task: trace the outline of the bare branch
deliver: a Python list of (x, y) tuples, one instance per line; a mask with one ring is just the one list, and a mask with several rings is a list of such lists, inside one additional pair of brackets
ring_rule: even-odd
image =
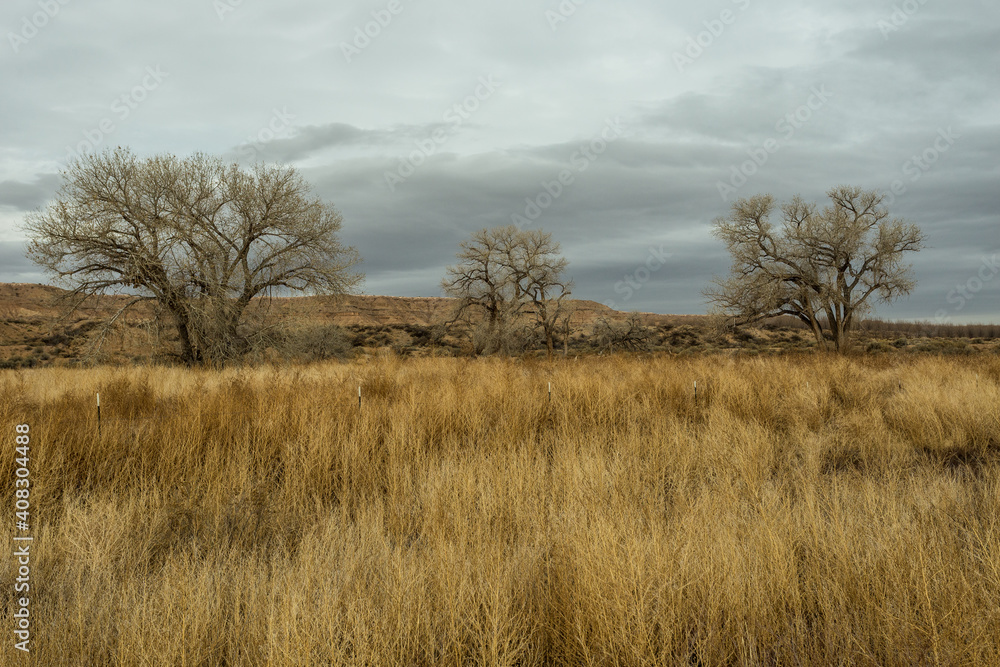
[(715, 234), (725, 242), (734, 260), (729, 278), (715, 280), (705, 294), (714, 307), (746, 324), (780, 314), (795, 315), (811, 328), (819, 343), (824, 344), (823, 326), (828, 327), (837, 349), (846, 348), (850, 327), (857, 317), (873, 308), (872, 299), (886, 303), (911, 292), (915, 285), (909, 267), (901, 262), (905, 254), (920, 250), (924, 239), (919, 229), (898, 219), (889, 219), (881, 193), (842, 185), (827, 192), (831, 203), (821, 211), (797, 196), (782, 207), (783, 225), (777, 234), (769, 220), (775, 204), (769, 195), (737, 200), (729, 216), (716, 221)]
[(458, 256), (459, 264), (449, 267), (441, 285), (445, 293), (459, 300), (453, 320), (471, 311), (480, 312), (491, 335), (480, 336), (487, 344), (481, 351), (497, 351), (496, 341), (501, 341), (506, 333), (516, 329), (521, 318), (532, 315), (536, 327), (540, 329), (550, 355), (554, 349), (554, 340), (560, 321), (567, 316), (563, 301), (571, 293), (572, 282), (562, 277), (568, 262), (559, 256), (560, 246), (552, 240), (551, 234), (536, 230), (522, 231), (511, 225), (476, 231), (470, 240), (462, 242)]
[(54, 204), (27, 217), (25, 229), (32, 238), (28, 256), (81, 295), (119, 291), (158, 301), (174, 320), (181, 340), (183, 357), (190, 363), (238, 357), (253, 331), (243, 316), (250, 301), (276, 287), (314, 293), (338, 294), (351, 291), (362, 278), (351, 270), (360, 261), (356, 251), (340, 243), (342, 218), (337, 210), (309, 194), (310, 188), (293, 168), (259, 165), (249, 172), (200, 153), (184, 160), (166, 154), (141, 160), (124, 148), (81, 157), (69, 166)]

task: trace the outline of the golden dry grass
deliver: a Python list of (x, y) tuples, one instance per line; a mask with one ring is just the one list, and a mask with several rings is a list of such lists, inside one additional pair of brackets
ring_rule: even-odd
[[(557, 362), (384, 358), (310, 367), (216, 372), (163, 369), (38, 370), (0, 373), (0, 423), (4, 430), (2, 540), (13, 544), (13, 424), (31, 424), (34, 544), (32, 568), (33, 653), (28, 661), (15, 654), (9, 629), (0, 652), (3, 664), (80, 665), (998, 665), (1000, 649), (1000, 358), (984, 355), (962, 358), (787, 357), (762, 359), (591, 358)], [(14, 559), (0, 558), (4, 629), (12, 628)], [(99, 437), (94, 412), (94, 393), (101, 391), (104, 417)], [(356, 406), (359, 383), (366, 403)]]

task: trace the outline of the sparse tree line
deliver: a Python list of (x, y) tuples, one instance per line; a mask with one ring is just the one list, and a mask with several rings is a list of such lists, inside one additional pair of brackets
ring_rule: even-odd
[[(180, 359), (189, 364), (226, 363), (289, 334), (275, 329), (253, 304), (262, 297), (294, 291), (309, 294), (349, 294), (364, 278), (356, 269), (360, 255), (340, 242), (341, 213), (312, 194), (309, 184), (291, 167), (258, 165), (247, 170), (201, 154), (183, 160), (169, 155), (140, 159), (125, 148), (81, 157), (69, 166), (56, 200), (28, 217), (24, 228), (31, 238), (29, 257), (69, 286), (76, 301), (111, 292), (131, 296), (108, 324), (112, 324), (133, 306), (148, 301), (176, 332)], [(915, 226), (888, 214), (881, 194), (842, 186), (829, 191), (829, 204), (822, 209), (797, 197), (779, 207), (769, 194), (736, 201), (729, 215), (715, 220), (715, 232), (734, 258), (730, 275), (716, 280), (705, 293), (719, 321), (737, 328), (780, 316), (792, 316), (810, 331), (818, 346), (847, 350), (851, 332), (877, 302), (886, 303), (911, 292), (915, 284), (905, 256), (922, 248), (924, 235)], [(516, 353), (541, 343), (549, 354), (568, 351), (573, 330), (568, 263), (550, 233), (504, 226), (478, 231), (460, 245), (456, 264), (447, 268), (441, 289), (456, 300), (455, 312), (446, 325), (464, 331), (475, 354)], [(648, 349), (651, 333), (635, 315), (624, 321), (601, 320), (590, 331), (597, 346), (610, 351)], [(317, 340), (301, 338), (295, 345), (339, 349), (344, 344), (327, 332)]]

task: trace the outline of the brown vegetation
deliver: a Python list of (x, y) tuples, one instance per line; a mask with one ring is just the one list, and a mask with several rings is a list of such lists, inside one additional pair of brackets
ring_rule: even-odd
[[(327, 297), (278, 298), (254, 301), (252, 315), (266, 321), (269, 338), (246, 361), (308, 361), (374, 353), (385, 348), (406, 356), (459, 356), (475, 354), (475, 329), (466, 323), (444, 324), (454, 311), (455, 299), (370, 296), (348, 296), (338, 299)], [(40, 285), (0, 284), (0, 368), (29, 368), (82, 363), (168, 363), (178, 358), (176, 335), (141, 307), (124, 317), (110, 335), (103, 335), (100, 323), (121, 307), (124, 297), (107, 297), (89, 300), (69, 316), (64, 316), (60, 300), (65, 291)], [(768, 354), (816, 348), (809, 332), (801, 322), (789, 317), (772, 318), (755, 327), (736, 328), (706, 316), (618, 312), (592, 301), (572, 300), (565, 305), (572, 313), (570, 332), (558, 331), (558, 350), (576, 356), (626, 350), (677, 353), (710, 352), (749, 354)], [(856, 350), (892, 353), (967, 353), (999, 349), (1000, 325), (951, 325), (865, 320), (856, 333)], [(525, 343), (525, 352), (531, 356), (545, 350), (545, 338), (536, 335)]]
[[(776, 358), (581, 357), (579, 361), (412, 359), (383, 356), (297, 368), (237, 370), (123, 369), (0, 371), (0, 424), (12, 444), (15, 423), (30, 423), (34, 556), (32, 564), (33, 664), (50, 666), (121, 665), (819, 665), (1000, 665), (1000, 358), (990, 354), (967, 357), (793, 355)], [(0, 623), (10, 629), (14, 559), (0, 559), (0, 586), (6, 593)], [(4, 498), (13, 498), (13, 453), (0, 459)], [(104, 420), (99, 434), (93, 406), (100, 390)], [(0, 537), (11, 545), (12, 517)]]

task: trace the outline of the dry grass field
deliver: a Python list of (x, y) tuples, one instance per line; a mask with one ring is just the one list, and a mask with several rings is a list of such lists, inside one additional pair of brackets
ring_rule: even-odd
[[(1000, 356), (789, 356), (589, 357), (574, 361), (375, 358), (300, 367), (196, 371), (166, 368), (37, 369), (0, 372), (0, 404), (3, 543), (14, 544), (14, 425), (31, 426), (32, 571), (30, 657), (13, 650), (15, 558), (0, 558), (3, 636), (0, 663), (71, 667), (125, 665), (999, 665), (1000, 656)], [(103, 400), (100, 434), (94, 408), (97, 391)]]

